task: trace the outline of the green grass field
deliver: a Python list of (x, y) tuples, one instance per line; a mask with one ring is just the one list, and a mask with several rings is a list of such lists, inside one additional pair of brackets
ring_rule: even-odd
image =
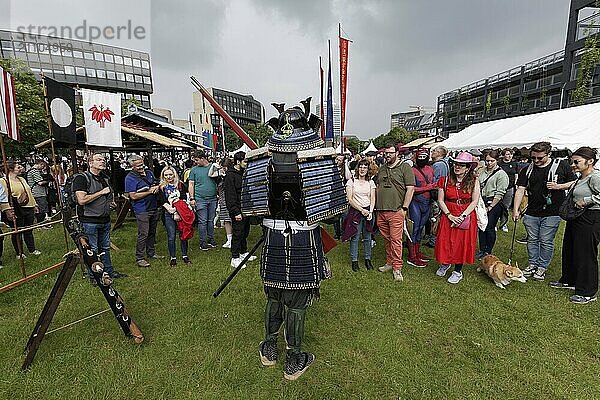
[[(211, 295), (230, 272), (228, 250), (219, 248), (201, 253), (195, 236), (191, 248), (192, 265), (169, 268), (167, 258), (145, 270), (134, 265), (135, 223), (131, 222), (113, 234), (113, 242), (122, 249), (112, 254), (113, 263), (128, 276), (115, 284), (144, 333), (146, 342), (138, 346), (124, 336), (111, 313), (106, 313), (46, 336), (28, 373), (20, 372), (24, 347), (57, 276), (56, 272), (0, 295), (0, 359), (0, 399), (120, 399), (135, 398), (158, 399), (356, 399), (600, 399), (600, 347), (597, 303), (578, 305), (568, 303), (568, 292), (552, 289), (542, 282), (513, 283), (504, 290), (496, 288), (490, 279), (473, 266), (465, 267), (465, 277), (459, 285), (451, 285), (435, 275), (436, 263), (424, 269), (404, 267), (405, 283), (395, 284), (390, 273), (350, 269), (347, 242), (329, 252), (334, 278), (322, 284), (322, 298), (308, 309), (303, 348), (316, 354), (316, 362), (297, 382), (284, 381), (281, 358), (276, 367), (266, 368), (259, 363), (257, 345), (263, 337), (264, 296), (256, 262), (242, 271), (217, 300)], [(49, 328), (53, 329), (108, 308), (99, 290), (82, 279), (78, 269)], [(27, 259), (29, 273), (58, 262), (65, 249), (60, 226), (51, 230), (36, 232), (37, 245), (44, 255)], [(2, 285), (19, 278), (18, 265), (8, 240), (0, 277)], [(510, 235), (500, 231), (495, 253), (506, 261), (510, 246)], [(556, 254), (547, 280), (559, 278), (562, 229), (557, 236)], [(374, 251), (374, 265), (384, 263), (384, 242), (380, 237)], [(515, 258), (521, 266), (526, 264), (526, 246), (517, 244)], [(159, 253), (167, 255), (164, 229), (159, 225)], [(259, 229), (253, 228), (249, 242), (250, 247), (258, 239)], [(216, 229), (218, 244), (224, 241), (224, 229)], [(282, 354), (285, 342), (280, 334), (279, 349)]]

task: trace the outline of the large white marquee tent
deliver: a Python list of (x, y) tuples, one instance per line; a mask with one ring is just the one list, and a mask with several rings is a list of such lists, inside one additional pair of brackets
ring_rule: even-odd
[(475, 124), (468, 127), (437, 145), (442, 145), (451, 150), (460, 150), (513, 147), (521, 148), (528, 147), (537, 142), (544, 141), (550, 142), (554, 148), (574, 150), (582, 146), (589, 146), (595, 148), (600, 148), (600, 103), (586, 105), (515, 117)]

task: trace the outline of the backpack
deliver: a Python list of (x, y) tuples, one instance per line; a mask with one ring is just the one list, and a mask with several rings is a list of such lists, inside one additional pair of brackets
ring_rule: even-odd
[(91, 179), (88, 172), (74, 174), (73, 176), (68, 177), (65, 183), (62, 193), (63, 205), (72, 209), (76, 209), (79, 206), (77, 200), (75, 192), (73, 188), (73, 182), (77, 176), (84, 176), (86, 179), (88, 190), (91, 182)]
[[(547, 176), (547, 182), (553, 182), (555, 177), (557, 178), (556, 172), (562, 160), (561, 158), (554, 158), (553, 161)], [(533, 163), (534, 162), (530, 163), (526, 170), (527, 184), (526, 189), (527, 187), (527, 192), (529, 192), (529, 180), (532, 173), (534, 167)]]

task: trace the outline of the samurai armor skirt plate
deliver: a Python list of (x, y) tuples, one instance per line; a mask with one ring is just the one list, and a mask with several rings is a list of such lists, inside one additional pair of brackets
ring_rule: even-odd
[(324, 278), (324, 256), (319, 224), (309, 224), (304, 221), (291, 221), (268, 219), (263, 219), (263, 225), (265, 238), (261, 255), (261, 275), (264, 285), (270, 287), (295, 290), (300, 289), (312, 289), (319, 288), (321, 282)]

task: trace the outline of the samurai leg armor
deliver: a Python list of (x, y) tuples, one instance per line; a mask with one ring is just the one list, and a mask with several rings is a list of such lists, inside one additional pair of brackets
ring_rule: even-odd
[(265, 310), (265, 340), (277, 340), (278, 333), (283, 322), (285, 309), (283, 304), (278, 298), (271, 297), (273, 289), (269, 288), (265, 288), (268, 296), (266, 305)]
[(306, 310), (306, 308), (300, 309), (295, 309), (291, 308), (287, 310), (286, 321), (286, 329), (285, 327), (287, 347), (290, 351), (296, 353), (300, 352), (301, 348), (301, 344), (304, 332), (304, 325)]

